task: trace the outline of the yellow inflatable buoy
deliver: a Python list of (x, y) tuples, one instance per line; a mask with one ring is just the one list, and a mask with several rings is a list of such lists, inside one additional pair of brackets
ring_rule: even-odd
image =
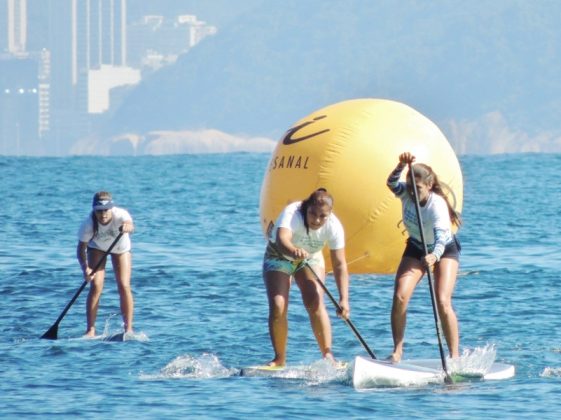
[[(297, 122), (278, 143), (269, 162), (261, 188), (260, 213), (262, 228), (265, 235), (287, 203), (304, 199), (314, 190), (320, 187), (326, 188), (334, 197), (334, 212), (345, 227), (347, 261), (350, 273), (391, 273), (395, 272), (403, 251), (407, 234), (401, 220), (401, 202), (386, 187), (387, 177), (397, 163), (399, 154), (408, 151), (414, 154), (417, 162), (429, 164), (447, 188), (449, 200), (460, 213), (463, 201), (463, 181), (459, 162), (451, 146), (436, 125), (411, 107), (395, 101), (379, 99), (357, 99), (340, 102), (321, 109)], [(326, 249), (327, 270), (332, 270)]]

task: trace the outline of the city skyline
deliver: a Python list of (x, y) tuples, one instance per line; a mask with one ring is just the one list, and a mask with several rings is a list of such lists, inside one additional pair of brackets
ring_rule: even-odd
[[(561, 106), (561, 83), (556, 75), (561, 69), (559, 38), (561, 31), (555, 18), (561, 11), (561, 4), (547, 1), (483, 0), (473, 5), (454, 0), (444, 2), (343, 0), (270, 3), (265, 0), (241, 0), (235, 3), (224, 0), (165, 0), (154, 2), (139, 0), (0, 0), (0, 67), (0, 82), (9, 84), (0, 91), (0, 154), (68, 155), (101, 154), (189, 153), (198, 151), (248, 151), (271, 147), (293, 123), (321, 107), (348, 99), (379, 98), (404, 102), (432, 120), (443, 132), (458, 154), (484, 154), (530, 152), (561, 153), (561, 133), (556, 112)], [(36, 75), (29, 74), (35, 64)]]
[[(51, 0), (41, 3), (31, 0), (3, 0), (0, 4), (0, 23), (5, 23), (1, 41), (0, 67), (2, 86), (0, 129), (0, 154), (10, 155), (31, 154), (63, 155), (69, 153), (74, 142), (92, 135), (97, 121), (112, 110), (126, 88), (138, 84), (143, 77), (176, 60), (178, 55), (191, 49), (206, 36), (216, 34), (216, 28), (190, 15), (177, 16), (171, 25), (164, 16), (150, 15), (132, 23), (127, 21), (127, 0)], [(37, 50), (28, 48), (27, 39), (41, 39), (34, 29), (43, 31), (42, 44), (33, 43)], [(34, 12), (35, 21), (30, 22), (29, 12)], [(41, 18), (37, 19), (37, 8), (41, 9)], [(129, 38), (128, 33), (131, 25), (134, 30)], [(133, 54), (128, 53), (131, 45)]]

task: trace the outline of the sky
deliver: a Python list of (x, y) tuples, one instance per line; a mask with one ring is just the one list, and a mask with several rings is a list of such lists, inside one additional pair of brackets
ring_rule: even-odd
[[(458, 154), (486, 154), (532, 152), (561, 152), (561, 130), (557, 121), (561, 105), (561, 82), (558, 75), (561, 70), (561, 28), (556, 17), (561, 15), (561, 3), (548, 0), (483, 0), (467, 3), (457, 0), (416, 1), (318, 0), (271, 2), (263, 0), (158, 0), (127, 0), (129, 23), (147, 14), (161, 14), (169, 18), (182, 14), (196, 14), (198, 19), (218, 28), (218, 33), (206, 39), (171, 66), (143, 79), (140, 84), (126, 93), (119, 107), (100, 120), (109, 120), (110, 136), (100, 135), (77, 139), (69, 149), (72, 154), (98, 154), (130, 153), (133, 145), (144, 144), (142, 152), (167, 153), (268, 150), (295, 121), (318, 109), (341, 100), (363, 97), (385, 98), (405, 102), (434, 121), (444, 133)], [(46, 38), (45, 1), (28, 0), (30, 25), (34, 32), (27, 37), (30, 48), (39, 48)]]

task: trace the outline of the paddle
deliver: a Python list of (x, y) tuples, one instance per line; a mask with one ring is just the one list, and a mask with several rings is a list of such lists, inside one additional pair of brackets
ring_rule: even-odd
[[(76, 300), (87, 284), (88, 282), (84, 280), (84, 281), (80, 287), (76, 292), (70, 301), (66, 306), (60, 315), (55, 322), (41, 337), (41, 339), (49, 339), (56, 340), (58, 333), (58, 325)], [(124, 232), (120, 232), (119, 234), (92, 270), (92, 275), (97, 271), (113, 248), (121, 238)]]
[[(431, 269), (427, 266), (427, 274), (430, 292), (432, 306), (436, 330), (440, 355), (443, 369), (445, 373), (445, 379), (446, 383), (453, 383), (452, 378), (448, 370), (442, 343), (440, 329), (440, 322), (436, 305), (434, 287), (432, 280)], [(424, 234), (421, 212), (417, 188), (411, 163), (408, 163), (409, 171), (412, 187), (414, 194), (416, 214), (417, 214), (417, 219), (425, 256), (428, 255), (428, 250)]]
[[(303, 264), (312, 272), (316, 279), (317, 283), (319, 283), (322, 288), (334, 305), (339, 312), (342, 312), (342, 309), (338, 303), (334, 298), (320, 278), (317, 274), (312, 268), (307, 261)], [(344, 320), (351, 329), (364, 348), (373, 360), (377, 358), (373, 351), (369, 347), (360, 334), (350, 319), (343, 318)]]

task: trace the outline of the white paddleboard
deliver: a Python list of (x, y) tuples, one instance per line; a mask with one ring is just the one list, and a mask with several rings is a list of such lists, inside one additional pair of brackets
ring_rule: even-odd
[(95, 337), (89, 337), (83, 336), (82, 339), (91, 340), (107, 341), (112, 342), (120, 342), (130, 340), (130, 337), (127, 337), (127, 334), (123, 332), (119, 333), (115, 333), (107, 335), (105, 334), (96, 335)]
[[(389, 361), (369, 359), (357, 355), (354, 361), (352, 368), (352, 378), (353, 386), (358, 389), (364, 388), (379, 387), (420, 386), (432, 383), (440, 383), (444, 382), (444, 375), (440, 359), (429, 359), (407, 360), (394, 364)], [(474, 378), (478, 377), (485, 380), (496, 380), (512, 378), (515, 374), (515, 369), (513, 365), (501, 363), (493, 363), (489, 369), (483, 374), (464, 373), (460, 372), (452, 374), (453, 378), (458, 376), (466, 378)]]

